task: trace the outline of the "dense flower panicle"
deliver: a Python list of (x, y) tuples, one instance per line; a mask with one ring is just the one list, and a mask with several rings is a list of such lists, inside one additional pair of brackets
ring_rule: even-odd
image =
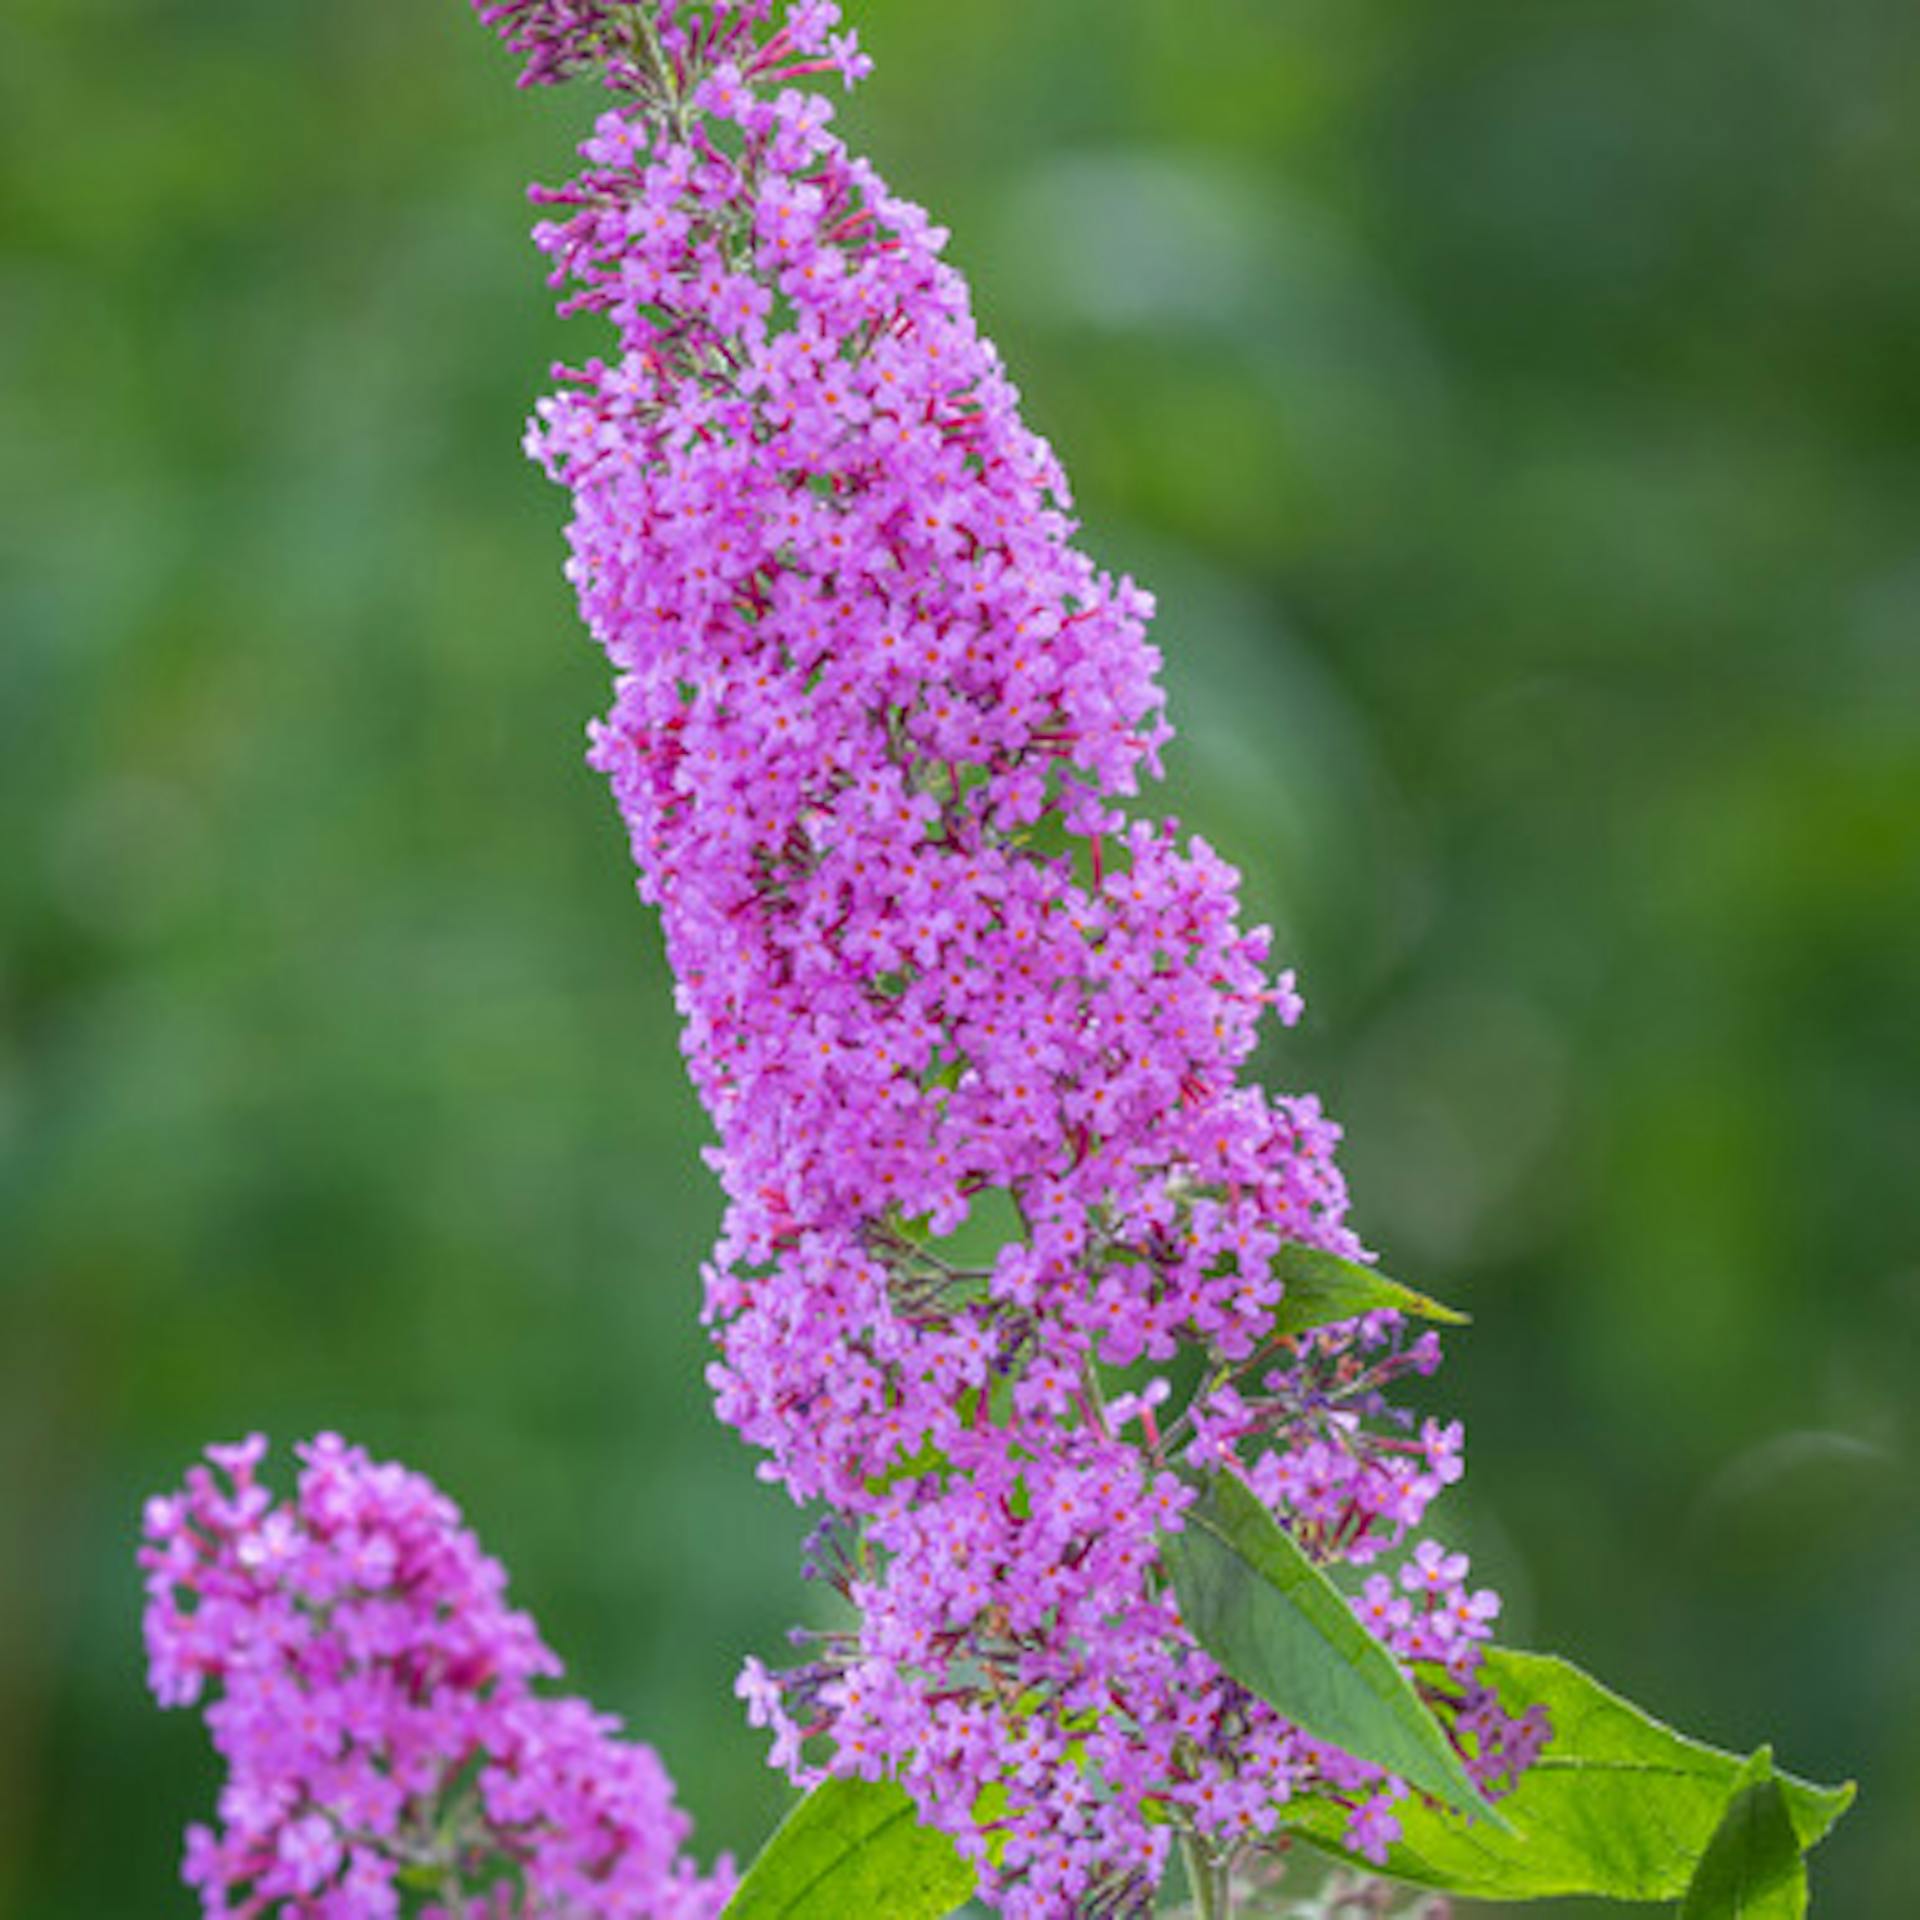
[[(541, 404), (528, 447), (575, 496), (569, 576), (619, 679), (591, 749), (628, 823), (644, 896), (661, 910), (692, 1074), (716, 1123), (728, 1211), (706, 1285), (719, 1407), (796, 1497), (829, 1507), (819, 1567), (859, 1605), (860, 1625), (781, 1677), (750, 1664), (741, 1689), (786, 1766), (895, 1775), (980, 1864), (983, 1887), (1010, 1913), (1128, 1910), (1157, 1877), (1177, 1817), (1223, 1843), (1266, 1833), (1290, 1792), (1329, 1792), (1352, 1806), (1354, 1844), (1378, 1853), (1402, 1785), (1313, 1741), (1222, 1676), (1181, 1627), (1157, 1555), (1191, 1498), (1182, 1465), (1238, 1471), (1321, 1559), (1367, 1563), (1402, 1543), (1458, 1466), (1458, 1428), (1411, 1429), (1384, 1390), (1438, 1356), (1388, 1314), (1296, 1340), (1272, 1337), (1275, 1250), (1292, 1241), (1355, 1257), (1331, 1124), (1311, 1097), (1273, 1098), (1240, 1078), (1267, 1014), (1299, 1015), (1292, 975), (1269, 973), (1269, 933), (1238, 925), (1235, 873), (1204, 842), (1129, 809), (1169, 738), (1144, 592), (1075, 548), (1067, 482), (974, 319), (940, 231), (831, 134), (828, 102), (787, 82), (867, 66), (826, 0), (696, 7), (651, 0), (617, 8), (633, 58), (602, 68), (617, 92), (536, 234), (570, 309), (605, 314), (620, 342)], [(1419, 1586), (1379, 1599), (1376, 1624), (1452, 1714), (1470, 1763), (1489, 1781), (1526, 1758), (1469, 1690), (1495, 1605), (1445, 1556)], [(576, 62), (575, 9), (512, 9), (551, 72)], [(1198, 1354), (1200, 1386), (1163, 1427), (1164, 1383), (1108, 1401), (1112, 1389)]]
[(403, 1911), (471, 1920), (712, 1920), (732, 1889), (728, 1866), (706, 1878), (680, 1853), (689, 1828), (658, 1758), (581, 1700), (537, 1694), (533, 1683), (561, 1672), (528, 1616), (506, 1606), (503, 1570), (483, 1554), (450, 1501), (423, 1478), (324, 1434), (303, 1447), (298, 1498), (278, 1505), (257, 1478), (264, 1439), (210, 1449), (181, 1492), (150, 1501), (145, 1520), (146, 1632), (153, 1690), (163, 1705), (192, 1706), (212, 1691), (206, 1722), (230, 1773), (219, 1801), (220, 1828), (190, 1828), (184, 1872), (211, 1917), (281, 1913), (309, 1920), (384, 1920)]

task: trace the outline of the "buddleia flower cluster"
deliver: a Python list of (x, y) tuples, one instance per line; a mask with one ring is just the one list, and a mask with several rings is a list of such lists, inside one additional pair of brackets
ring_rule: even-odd
[(730, 1866), (704, 1877), (681, 1851), (690, 1828), (657, 1757), (580, 1699), (541, 1694), (534, 1684), (562, 1670), (529, 1617), (506, 1606), (503, 1570), (482, 1552), (451, 1502), (423, 1477), (323, 1434), (304, 1446), (297, 1498), (277, 1504), (258, 1478), (265, 1439), (213, 1447), (179, 1492), (149, 1501), (145, 1517), (146, 1633), (153, 1691), (164, 1706), (204, 1705), (214, 1745), (228, 1765), (217, 1825), (189, 1829), (184, 1873), (211, 1920), (278, 1914), (301, 1920), (599, 1920), (715, 1920), (733, 1887)]
[(540, 83), (593, 72), (614, 94), (535, 232), (565, 304), (610, 322), (615, 342), (538, 406), (529, 450), (573, 495), (569, 578), (618, 679), (589, 757), (609, 778), (674, 969), (688, 1065), (717, 1131), (726, 1220), (705, 1283), (719, 1412), (764, 1455), (762, 1472), (825, 1513), (813, 1560), (854, 1611), (781, 1673), (749, 1661), (740, 1690), (792, 1776), (895, 1777), (976, 1864), (982, 1894), (1011, 1916), (1142, 1911), (1179, 1831), (1222, 1855), (1265, 1838), (1293, 1795), (1338, 1801), (1350, 1848), (1382, 1858), (1406, 1784), (1311, 1737), (1225, 1675), (1187, 1632), (1160, 1562), (1204, 1471), (1237, 1473), (1316, 1560), (1360, 1568), (1362, 1616), (1418, 1676), (1481, 1785), (1497, 1790), (1539, 1742), (1474, 1683), (1497, 1598), (1468, 1588), (1465, 1560), (1413, 1535), (1431, 1498), (1460, 1472), (1458, 1428), (1396, 1412), (1388, 1389), (1439, 1360), (1392, 1312), (1285, 1338), (1274, 1332), (1283, 1248), (1361, 1257), (1333, 1156), (1338, 1131), (1311, 1096), (1272, 1097), (1243, 1076), (1265, 1021), (1300, 1015), (1292, 974), (1272, 971), (1269, 933), (1239, 924), (1235, 873), (1208, 845), (1138, 805), (1169, 738), (1146, 592), (1076, 547), (1067, 480), (974, 319), (941, 230), (838, 139), (814, 75), (858, 80), (869, 65), (827, 1), (475, 0)]

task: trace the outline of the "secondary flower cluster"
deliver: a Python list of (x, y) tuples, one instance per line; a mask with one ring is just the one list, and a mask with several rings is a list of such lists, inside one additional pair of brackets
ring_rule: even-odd
[[(1403, 1785), (1311, 1739), (1223, 1676), (1183, 1629), (1157, 1557), (1192, 1497), (1180, 1466), (1238, 1471), (1324, 1559), (1366, 1563), (1399, 1544), (1458, 1465), (1456, 1428), (1413, 1433), (1382, 1396), (1395, 1376), (1438, 1359), (1388, 1315), (1301, 1340), (1270, 1338), (1283, 1242), (1355, 1256), (1330, 1124), (1311, 1097), (1272, 1098), (1240, 1078), (1266, 1012), (1298, 1017), (1292, 976), (1268, 974), (1268, 933), (1238, 926), (1235, 873), (1206, 844), (1128, 808), (1168, 738), (1145, 593), (1074, 548), (1066, 477), (1033, 432), (929, 220), (832, 135), (827, 101), (786, 83), (828, 69), (853, 81), (867, 66), (826, 0), (800, 0), (775, 27), (771, 2), (480, 5), (543, 80), (597, 65), (616, 92), (536, 236), (572, 309), (605, 314), (619, 341), (541, 404), (529, 448), (574, 494), (570, 579), (619, 679), (590, 756), (609, 776), (675, 968), (690, 1070), (716, 1123), (728, 1212), (706, 1285), (719, 1407), (795, 1496), (831, 1510), (821, 1567), (858, 1607), (858, 1624), (781, 1677), (751, 1664), (741, 1686), (789, 1768), (893, 1774), (978, 1863), (983, 1890), (1010, 1915), (1137, 1910), (1158, 1878), (1175, 1822), (1224, 1847), (1269, 1833), (1290, 1794), (1327, 1793), (1350, 1807), (1352, 1844), (1378, 1855)], [(1465, 1590), (1463, 1560), (1425, 1558), (1415, 1596), (1374, 1606), (1388, 1643), (1469, 1687), (1496, 1600)], [(1483, 1704), (1459, 1742), (1486, 1779), (1524, 1759)], [(1163, 1434), (1150, 1373), (1187, 1379), (1190, 1402)]]
[(163, 1705), (193, 1705), (212, 1687), (206, 1722), (230, 1772), (219, 1802), (221, 1828), (190, 1828), (184, 1872), (211, 1917), (287, 1914), (302, 1920), (386, 1920), (405, 1911), (448, 1920), (712, 1920), (732, 1889), (730, 1868), (704, 1879), (680, 1851), (690, 1827), (652, 1750), (618, 1738), (619, 1723), (577, 1699), (541, 1696), (532, 1684), (561, 1670), (528, 1616), (506, 1607), (502, 1568), (483, 1554), (450, 1501), (422, 1477), (323, 1434), (303, 1447), (298, 1498), (278, 1505), (256, 1478), (265, 1439), (211, 1448), (179, 1493), (151, 1500), (146, 1511), (147, 1637), (153, 1690)]

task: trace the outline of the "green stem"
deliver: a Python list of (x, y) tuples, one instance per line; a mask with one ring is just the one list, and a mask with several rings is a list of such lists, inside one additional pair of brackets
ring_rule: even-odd
[(1195, 1920), (1232, 1920), (1230, 1885), (1216, 1856), (1197, 1834), (1184, 1834), (1180, 1841), (1182, 1857), (1192, 1898)]
[(673, 70), (660, 40), (650, 6), (644, 5), (635, 9), (634, 18), (639, 27), (656, 80), (679, 138), (683, 141), (688, 137), (688, 116), (686, 96), (677, 84)]

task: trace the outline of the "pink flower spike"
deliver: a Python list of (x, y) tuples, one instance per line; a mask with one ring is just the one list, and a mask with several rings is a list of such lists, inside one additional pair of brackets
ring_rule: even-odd
[(712, 1920), (732, 1891), (727, 1862), (704, 1879), (680, 1851), (689, 1829), (658, 1759), (580, 1701), (540, 1694), (532, 1683), (560, 1669), (527, 1617), (506, 1607), (504, 1572), (483, 1554), (451, 1503), (424, 1478), (323, 1434), (298, 1450), (304, 1464), (296, 1498), (276, 1506), (254, 1480), (265, 1440), (208, 1449), (208, 1457), (234, 1484), (230, 1495), (203, 1468), (190, 1472), (185, 1493), (148, 1502), (140, 1560), (149, 1577), (145, 1629), (156, 1695), (164, 1706), (191, 1704), (209, 1684), (208, 1728), (229, 1769), (217, 1829), (190, 1827), (183, 1873), (211, 1917), (272, 1907), (299, 1920), (370, 1920), (399, 1913), (399, 1872), (432, 1868), (451, 1889), (467, 1874), (509, 1872), (526, 1896), (514, 1913), (559, 1920), (578, 1911), (574, 1890), (591, 1881), (594, 1913), (612, 1920)]
[[(1388, 1400), (1394, 1382), (1439, 1365), (1439, 1343), (1392, 1312), (1281, 1333), (1283, 1247), (1357, 1258), (1334, 1124), (1311, 1094), (1271, 1094), (1248, 1075), (1255, 1050), (1302, 1007), (1267, 929), (1243, 926), (1234, 867), (1144, 802), (1171, 739), (1148, 592), (1079, 548), (1065, 471), (1033, 429), (934, 222), (837, 136), (829, 99), (795, 83), (867, 72), (829, 0), (648, 8), (671, 83), (584, 0), (526, 0), (486, 12), (543, 78), (594, 66), (616, 92), (535, 234), (569, 310), (601, 315), (611, 344), (538, 404), (528, 449), (571, 497), (569, 580), (613, 674), (609, 708), (590, 734), (673, 966), (689, 1073), (713, 1124), (726, 1210), (704, 1285), (717, 1411), (760, 1454), (759, 1473), (826, 1515), (807, 1558), (854, 1612), (783, 1673), (749, 1663), (736, 1690), (792, 1778), (893, 1776), (977, 1866), (982, 1895), (1015, 1920), (1139, 1909), (1160, 1875), (1177, 1803), (1222, 1847), (1259, 1841), (1295, 1792), (1359, 1803), (1357, 1844), (1384, 1845), (1399, 1787), (1228, 1685), (1182, 1623), (1161, 1554), (1195, 1497), (1172, 1465), (1238, 1476), (1315, 1562), (1371, 1569), (1411, 1548), (1406, 1591), (1378, 1572), (1378, 1636), (1405, 1663), (1440, 1657), (1470, 1685), (1480, 1644), (1452, 1610), (1464, 1565), (1413, 1535), (1460, 1465), (1457, 1427), (1415, 1428)], [(971, 1812), (995, 1782), (1008, 1803), (987, 1846)], [(1199, 1383), (1177, 1409), (1168, 1379)]]

